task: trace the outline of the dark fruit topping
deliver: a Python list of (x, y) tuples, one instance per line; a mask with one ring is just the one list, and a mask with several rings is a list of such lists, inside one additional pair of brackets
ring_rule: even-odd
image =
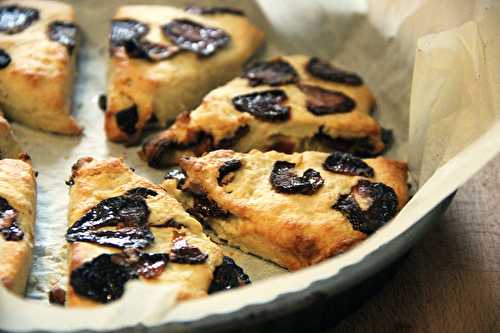
[(348, 153), (346, 153), (335, 151), (327, 157), (323, 165), (325, 169), (333, 172), (351, 176), (374, 177), (374, 170), (367, 164), (362, 160)]
[(17, 5), (8, 5), (0, 7), (0, 32), (8, 34), (15, 34), (21, 32), (30, 26), (31, 24), (39, 19), (39, 13), (37, 9), (19, 6)]
[(276, 122), (287, 121), (290, 117), (290, 107), (283, 106), (282, 103), (288, 99), (288, 97), (283, 90), (268, 90), (266, 91), (258, 92), (234, 97), (232, 101), (233, 105), (238, 111), (251, 113), (255, 117), (263, 121)]
[(204, 253), (198, 248), (194, 246), (189, 245), (186, 240), (182, 239), (177, 239), (179, 240), (175, 240), (171, 250), (170, 257), (170, 261), (175, 263), (186, 264), (200, 264), (204, 263), (207, 259), (208, 255)]
[(251, 282), (249, 277), (240, 266), (238, 266), (229, 256), (224, 256), (222, 264), (216, 267), (213, 275), (213, 279), (210, 285), (208, 292), (209, 294), (214, 293), (220, 291), (227, 290), (250, 284)]
[(14, 207), (10, 206), (6, 199), (0, 196), (0, 233), (6, 241), (21, 241), (24, 237), (24, 232), (20, 228), (17, 223), (18, 212)]
[(86, 242), (118, 248), (135, 248), (142, 249), (147, 247), (154, 242), (154, 236), (148, 228), (144, 227), (137, 227), (133, 228), (129, 227), (123, 227), (116, 231), (112, 230), (93, 230), (76, 232), (67, 234), (66, 239), (69, 242)]
[(267, 61), (259, 61), (249, 64), (244, 70), (243, 77), (249, 80), (250, 86), (255, 86), (265, 84), (273, 86), (277, 86), (287, 84), (299, 82), (299, 76), (295, 69), (287, 62), (278, 58), (277, 60)]
[(141, 39), (131, 39), (124, 43), (125, 50), (128, 56), (132, 58), (140, 59), (144, 59), (153, 62), (164, 60), (169, 58), (178, 52), (179, 48), (175, 46), (169, 45), (163, 45), (146, 41)]
[(142, 253), (139, 255), (139, 259), (135, 265), (135, 269), (138, 275), (146, 279), (152, 279), (157, 277), (164, 271), (169, 260), (168, 254), (162, 253), (156, 253), (150, 254), (146, 253)]
[(225, 14), (229, 14), (242, 16), (245, 15), (243, 11), (239, 9), (230, 7), (208, 7), (192, 6), (188, 6), (184, 9), (188, 12), (192, 14), (201, 15), (206, 15)]
[(329, 90), (316, 86), (301, 84), (298, 86), (302, 92), (306, 95), (307, 99), (306, 104), (308, 111), (315, 115), (319, 116), (340, 113), (346, 113), (352, 111), (356, 105), (355, 101), (341, 92), (337, 91)]
[(312, 75), (318, 78), (325, 80), (354, 86), (358, 86), (363, 84), (361, 77), (354, 73), (344, 71), (338, 68), (333, 66), (328, 62), (324, 60), (314, 57), (312, 57), (309, 61), (306, 66), (306, 70)]
[(199, 23), (186, 19), (175, 19), (161, 27), (164, 34), (166, 36), (181, 49), (196, 53), (201, 56), (209, 56), (215, 53), (219, 49), (224, 47), (230, 42), (230, 36), (221, 29), (205, 26)]
[(119, 128), (124, 132), (129, 135), (133, 135), (136, 131), (135, 125), (139, 119), (138, 110), (135, 104), (130, 107), (120, 111), (116, 113), (116, 121)]
[(229, 160), (224, 162), (222, 166), (219, 167), (218, 183), (219, 185), (220, 186), (228, 184), (232, 179), (229, 175), (241, 168), (242, 164), (240, 160), (234, 159), (233, 160)]
[(354, 230), (358, 230), (367, 234), (371, 234), (394, 217), (397, 213), (398, 199), (394, 190), (390, 187), (381, 183), (373, 183), (367, 180), (362, 179), (351, 190), (350, 195), (341, 195), (336, 203), (331, 207), (342, 213), (349, 221), (352, 225)]
[(249, 127), (250, 126), (246, 125), (238, 128), (234, 135), (229, 137), (224, 138), (218, 142), (218, 144), (214, 146), (211, 150), (224, 149), (228, 149), (232, 147), (243, 137), (249, 132)]
[(61, 21), (55, 21), (50, 23), (48, 27), (48, 35), (50, 40), (57, 42), (65, 46), (71, 55), (76, 45), (78, 34), (79, 29), (74, 23)]
[(11, 58), (10, 56), (5, 50), (1, 49), (0, 50), (0, 69), (2, 69), (8, 66), (11, 62)]
[(300, 194), (311, 195), (318, 191), (321, 186), (323, 185), (324, 181), (319, 172), (312, 169), (308, 169), (304, 172), (303, 176), (299, 176), (292, 171), (296, 164), (285, 161), (276, 161), (273, 167), (270, 178), (271, 184), (276, 191), (280, 193), (295, 194)]
[(176, 180), (176, 184), (177, 189), (181, 189), (184, 184), (186, 180), (187, 176), (185, 172), (181, 167), (177, 166), (176, 167), (172, 167), (168, 169), (164, 177), (166, 179), (172, 179)]
[(337, 151), (347, 152), (357, 157), (365, 158), (369, 157), (373, 157), (377, 155), (374, 151), (374, 145), (369, 137), (353, 138), (342, 138), (340, 137), (334, 138), (327, 134), (323, 132), (323, 127), (320, 127), (319, 131), (315, 134), (314, 139), (323, 145), (332, 150)]
[(150, 196), (155, 196), (159, 194), (155, 191), (147, 188), (141, 187), (136, 187), (126, 192), (125, 195), (136, 195), (146, 198)]
[(113, 20), (111, 28), (110, 43), (111, 51), (115, 48), (122, 47), (127, 43), (133, 40), (139, 40), (146, 35), (149, 31), (149, 27), (145, 24), (141, 22), (135, 20), (129, 19), (122, 19), (120, 20)]
[(49, 301), (51, 304), (60, 305), (64, 305), (66, 300), (66, 291), (60, 288), (55, 288), (49, 291)]
[(104, 94), (100, 94), (98, 97), (98, 105), (101, 110), (101, 111), (106, 112), (107, 110), (107, 96)]
[(229, 217), (230, 213), (218, 206), (216, 202), (211, 199), (204, 193), (191, 192), (193, 199), (193, 206), (186, 211), (199, 220), (204, 221), (209, 218), (225, 218)]

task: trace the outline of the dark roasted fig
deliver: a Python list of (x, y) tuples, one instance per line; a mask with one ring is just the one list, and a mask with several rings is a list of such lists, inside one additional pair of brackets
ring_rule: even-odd
[(230, 42), (230, 37), (226, 32), (221, 29), (212, 27), (205, 26), (199, 23), (186, 19), (175, 19), (170, 22), (162, 26), (162, 33), (180, 48), (197, 54), (205, 57), (214, 54), (217, 50), (226, 46)]
[(208, 292), (209, 294), (214, 293), (220, 291), (227, 290), (250, 284), (251, 280), (247, 274), (245, 274), (244, 270), (233, 261), (233, 259), (227, 256), (224, 256), (222, 264), (216, 267), (213, 275), (213, 279), (210, 285)]
[(170, 255), (170, 261), (175, 263), (188, 264), (202, 264), (207, 260), (208, 256), (207, 254), (202, 252), (199, 248), (189, 245), (185, 239), (175, 240), (172, 247)]
[(17, 223), (18, 211), (9, 204), (5, 198), (0, 197), (0, 233), (6, 241), (21, 241), (24, 237), (24, 232), (20, 228)]
[(2, 69), (8, 66), (11, 62), (11, 58), (10, 56), (5, 50), (1, 49), (0, 50), (0, 69)]
[(201, 15), (206, 15), (225, 14), (229, 14), (242, 16), (245, 15), (243, 11), (239, 9), (231, 7), (217, 7), (219, 6), (210, 7), (192, 6), (190, 5), (185, 8), (186, 11), (192, 14)]
[(338, 68), (333, 66), (328, 62), (324, 60), (320, 59), (316, 57), (312, 57), (309, 61), (306, 66), (306, 70), (312, 75), (318, 78), (325, 80), (354, 86), (358, 86), (363, 84), (361, 77), (354, 73), (344, 71)]
[(145, 24), (141, 22), (135, 20), (129, 19), (121, 19), (112, 21), (110, 39), (110, 49), (112, 52), (114, 48), (123, 47), (125, 46), (125, 44), (133, 40), (141, 40), (149, 31), (149, 27)]
[(116, 113), (116, 121), (119, 128), (124, 132), (129, 135), (133, 135), (136, 131), (135, 126), (139, 119), (138, 109), (136, 104), (132, 105), (132, 106), (120, 111)]
[(229, 174), (241, 168), (242, 164), (240, 160), (234, 159), (226, 161), (219, 168), (218, 182), (219, 186), (225, 185), (231, 181), (225, 177), (229, 175)]
[(37, 9), (19, 6), (17, 5), (6, 5), (0, 7), (0, 32), (8, 34), (14, 34), (19, 33), (28, 28), (31, 24), (39, 19), (39, 12)]
[(78, 28), (75, 24), (71, 22), (59, 21), (55, 21), (50, 23), (48, 27), (48, 35), (50, 40), (57, 42), (61, 44), (67, 48), (69, 54), (72, 54), (77, 42), (78, 36)]
[(184, 184), (186, 180), (187, 176), (185, 172), (181, 167), (177, 166), (176, 167), (172, 167), (168, 169), (164, 177), (166, 179), (172, 179), (176, 180), (176, 184), (177, 189), (181, 189)]
[(251, 113), (255, 117), (263, 121), (276, 122), (287, 121), (290, 117), (290, 107), (283, 106), (282, 103), (289, 98), (283, 90), (268, 90), (244, 95), (240, 95), (233, 98), (232, 102), (234, 106), (238, 111)]
[(323, 165), (325, 169), (333, 172), (342, 174), (346, 175), (355, 176), (374, 177), (374, 170), (367, 164), (362, 160), (348, 153), (338, 152), (340, 151), (335, 151), (327, 157)]
[(342, 213), (352, 225), (354, 229), (369, 234), (373, 233), (380, 227), (392, 219), (396, 215), (398, 206), (398, 199), (394, 190), (390, 187), (382, 183), (375, 183), (362, 179), (351, 190), (350, 195), (341, 195), (336, 203), (331, 207)]
[(300, 83), (299, 88), (306, 96), (306, 104), (308, 111), (315, 115), (319, 116), (340, 113), (346, 113), (351, 111), (357, 106), (354, 100), (341, 92), (326, 89), (316, 86), (301, 84)]
[(243, 76), (244, 78), (248, 79), (251, 86), (255, 86), (265, 84), (273, 86), (277, 86), (287, 84), (299, 82), (299, 76), (295, 69), (287, 62), (278, 58), (277, 60), (253, 62), (244, 69)]
[(280, 193), (295, 194), (300, 194), (311, 195), (318, 191), (321, 186), (323, 185), (324, 181), (319, 172), (312, 169), (308, 169), (304, 172), (303, 176), (299, 176), (292, 171), (296, 164), (285, 161), (276, 161), (273, 167), (270, 178), (271, 184), (276, 191)]

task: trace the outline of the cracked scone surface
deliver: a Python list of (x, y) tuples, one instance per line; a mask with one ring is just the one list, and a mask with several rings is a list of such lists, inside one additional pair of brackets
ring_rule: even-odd
[(30, 127), (50, 132), (68, 135), (78, 135), (82, 131), (71, 115), (73, 83), (78, 39), (73, 40), (74, 44), (70, 51), (67, 46), (56, 40), (49, 38), (49, 26), (55, 22), (71, 24), (75, 21), (75, 14), (73, 9), (70, 5), (52, 1), (20, 0), (18, 1), (5, 1), (0, 4), (0, 9), (11, 6), (36, 11), (36, 19), (24, 27), (11, 32), (5, 31), (0, 31), (0, 49), (7, 54), (10, 59), (10, 63), (0, 70), (0, 104), (7, 117)]
[(0, 159), (0, 253), (2, 254), (0, 260), (0, 280), (7, 288), (20, 295), (24, 293), (27, 280), (31, 265), (32, 250), (34, 243), (34, 236), (36, 205), (36, 188), (34, 172), (30, 164), (22, 160), (16, 159)]
[[(262, 32), (252, 24), (246, 16), (223, 12), (218, 12), (206, 15), (198, 15), (183, 9), (164, 6), (123, 6), (118, 9), (113, 22), (132, 20), (139, 25), (142, 32), (131, 47), (131, 42), (125, 42), (126, 46), (111, 47), (108, 74), (108, 86), (107, 91), (108, 101), (105, 128), (109, 140), (131, 143), (137, 142), (147, 122), (154, 119), (162, 126), (182, 112), (190, 110), (198, 105), (206, 93), (236, 76), (243, 65), (262, 43), (264, 36)], [(222, 46), (214, 49), (213, 53), (201, 55), (190, 50), (180, 49), (163, 31), (165, 26), (176, 20), (185, 20), (213, 29), (219, 29), (219, 33), (228, 39)], [(143, 42), (174, 50), (171, 54), (154, 60), (139, 49)]]
[[(324, 169), (323, 164), (329, 155), (321, 152), (309, 152), (290, 154), (284, 154), (273, 151), (264, 153), (254, 150), (247, 154), (238, 153), (228, 150), (219, 150), (198, 158), (186, 158), (181, 160), (181, 165), (187, 175), (182, 192), (175, 187), (175, 180), (167, 179), (162, 186), (168, 191), (179, 198), (188, 211), (205, 214), (205, 221), (219, 237), (247, 252), (254, 254), (291, 270), (296, 270), (319, 262), (344, 251), (366, 238), (368, 234), (355, 226), (341, 211), (333, 208), (335, 204), (348, 196), (357, 185), (367, 181), (392, 190), (377, 199), (361, 197), (358, 203), (362, 210), (369, 208), (370, 204), (380, 206), (377, 200), (390, 198), (394, 201), (393, 214), (404, 206), (408, 198), (406, 181), (407, 173), (406, 163), (382, 158), (364, 159), (362, 164), (373, 171), (371, 177), (340, 174)], [(312, 189), (311, 193), (281, 193), (276, 190), (270, 180), (273, 168), (277, 162), (294, 166), (293, 172), (301, 176), (308, 168), (318, 172), (323, 182)], [(196, 208), (196, 197), (200, 194), (211, 201), (208, 205), (205, 200), (203, 209)], [(222, 166), (234, 165), (235, 160), (240, 162), (240, 168), (232, 168), (225, 172), (221, 179), (220, 171)]]
[[(99, 161), (89, 158), (82, 158), (75, 164), (71, 179), (73, 183), (70, 190), (69, 219), (69, 228), (98, 205), (107, 199), (123, 196), (138, 188), (143, 192), (150, 193), (142, 197), (147, 206), (147, 220), (145, 226), (155, 239), (149, 242), (147, 246), (139, 249), (140, 253), (153, 254), (169, 254), (177, 242), (186, 242), (190, 246), (195, 247), (206, 256), (204, 261), (193, 264), (175, 262), (171, 257), (163, 269), (157, 272), (150, 278), (144, 278), (143, 274), (138, 277), (141, 282), (148, 283), (158, 283), (176, 285), (181, 288), (177, 299), (182, 300), (206, 295), (213, 276), (214, 268), (221, 264), (223, 256), (221, 249), (204, 235), (202, 228), (198, 221), (188, 215), (177, 201), (158, 186), (137, 175), (119, 159), (112, 158), (107, 160)], [(67, 298), (67, 306), (94, 306), (100, 303), (86, 296), (78, 294), (73, 286), (72, 273), (80, 267), (104, 254), (123, 254), (124, 248), (105, 246), (90, 242), (74, 241), (69, 244), (69, 269), (70, 275)], [(105, 227), (99, 231), (120, 231), (123, 225)], [(130, 220), (125, 219), (119, 223), (128, 224)], [(125, 212), (130, 208), (125, 207)]]
[[(369, 115), (376, 104), (371, 91), (356, 74), (340, 71), (346, 75), (355, 75), (359, 81), (346, 83), (341, 80), (329, 80), (314, 75), (307, 69), (312, 61), (321, 61), (316, 58), (303, 55), (281, 56), (270, 60), (266, 64), (275, 64), (287, 68), (289, 73), (277, 66), (282, 72), (280, 83), (280, 72), (274, 74), (268, 70), (259, 72), (261, 80), (253, 81), (245, 74), (214, 90), (204, 97), (202, 104), (190, 113), (181, 114), (170, 128), (154, 136), (144, 144), (141, 155), (153, 168), (176, 164), (179, 157), (188, 156), (198, 156), (208, 151), (218, 149), (230, 149), (245, 152), (255, 149), (264, 151), (273, 150), (289, 153), (309, 150), (326, 151), (338, 150), (347, 151), (363, 157), (371, 157), (381, 153), (385, 146), (382, 140), (382, 130), (376, 120)], [(286, 98), (278, 104), (282, 107), (288, 108), (288, 116), (272, 118), (273, 114), (260, 114), (238, 110), (234, 102), (236, 98), (250, 94), (272, 92), (276, 95), (276, 90)], [(327, 67), (332, 68), (329, 63), (325, 62)]]

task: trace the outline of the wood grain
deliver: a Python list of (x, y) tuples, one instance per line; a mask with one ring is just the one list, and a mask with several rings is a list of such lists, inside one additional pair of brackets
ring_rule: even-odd
[(445, 215), (438, 224), (411, 252), (407, 259), (403, 261), (395, 277), (385, 285), (382, 292), (365, 303), (361, 309), (347, 318), (335, 328), (335, 332), (500, 332), (500, 156), (498, 156), (460, 189)]

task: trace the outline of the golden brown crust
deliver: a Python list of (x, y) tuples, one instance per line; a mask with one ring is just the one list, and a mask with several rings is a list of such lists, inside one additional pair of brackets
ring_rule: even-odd
[[(109, 139), (115, 141), (125, 141), (131, 143), (138, 140), (147, 121), (154, 115), (162, 126), (181, 112), (190, 110), (198, 104), (206, 93), (237, 75), (242, 66), (261, 44), (264, 36), (245, 16), (231, 15), (217, 15), (203, 16), (191, 14), (181, 9), (163, 6), (122, 6), (118, 10), (113, 19), (134, 19), (149, 25), (150, 31), (144, 38), (151, 42), (167, 45), (171, 45), (170, 41), (161, 34), (160, 27), (173, 19), (188, 19), (209, 26), (224, 29), (232, 38), (227, 46), (208, 57), (202, 58), (190, 52), (181, 52), (168, 59), (153, 63), (140, 59), (132, 59), (128, 57), (123, 47), (114, 51), (110, 59), (108, 81), (108, 109), (106, 113), (105, 131)], [(115, 114), (134, 105), (137, 105), (138, 119), (135, 125), (136, 133), (128, 134), (118, 127)]]
[[(146, 283), (160, 283), (178, 285), (181, 291), (179, 298), (184, 299), (206, 295), (214, 270), (222, 261), (222, 252), (220, 248), (209, 240), (203, 233), (201, 225), (184, 211), (178, 202), (158, 186), (137, 175), (120, 160), (115, 158), (99, 161), (87, 157), (79, 160), (72, 169), (72, 178), (75, 184), (71, 186), (68, 218), (70, 226), (101, 201), (108, 198), (121, 195), (133, 188), (142, 187), (150, 189), (158, 193), (156, 196), (151, 196), (146, 199), (150, 212), (148, 223), (155, 237), (154, 243), (143, 251), (153, 253), (169, 253), (173, 240), (180, 235), (191, 245), (196, 246), (209, 255), (207, 262), (195, 265), (173, 263), (169, 262), (164, 272), (158, 277), (152, 280), (140, 280)], [(70, 243), (69, 250), (69, 272), (101, 254), (121, 252), (117, 249), (81, 242)], [(69, 284), (67, 295), (67, 306), (97, 306), (97, 303), (75, 293), (74, 289)], [(162, 224), (172, 219), (184, 226), (180, 229), (165, 227), (154, 227)]]
[(0, 159), (7, 158), (14, 158), (12, 159), (18, 158), (23, 151), (22, 150), (14, 134), (10, 125), (6, 119), (2, 115), (0, 111)]
[[(266, 85), (250, 86), (248, 79), (236, 78), (224, 86), (214, 90), (204, 97), (202, 104), (187, 116), (182, 114), (170, 128), (160, 133), (144, 144), (141, 156), (152, 166), (156, 167), (175, 164), (180, 156), (198, 156), (207, 151), (219, 148), (230, 148), (243, 153), (255, 148), (262, 151), (275, 150), (286, 152), (313, 150), (328, 151), (341, 149), (335, 141), (337, 139), (363, 143), (366, 147), (366, 155), (372, 156), (380, 153), (385, 149), (381, 137), (381, 127), (369, 114), (375, 103), (371, 90), (365, 85), (354, 86), (326, 81), (314, 77), (305, 70), (310, 57), (302, 55), (277, 57), (292, 65), (300, 77), (300, 84), (314, 86), (343, 93), (353, 99), (357, 103), (351, 112), (317, 116), (307, 110), (306, 94), (295, 84), (288, 84), (276, 87)], [(270, 89), (279, 89), (284, 91), (289, 98), (283, 105), (291, 107), (291, 117), (288, 121), (274, 122), (262, 121), (247, 113), (237, 111), (231, 100), (237, 96)], [(233, 141), (228, 145), (227, 140)]]
[(16, 209), (18, 213), (16, 222), (24, 233), (23, 239), (18, 241), (6, 241), (0, 232), (0, 253), (2, 254), (0, 260), (0, 280), (7, 288), (20, 295), (24, 294), (24, 291), (31, 265), (31, 257), (34, 240), (34, 231), (36, 204), (36, 189), (34, 173), (30, 164), (20, 160), (10, 159), (0, 160), (0, 197), (6, 199), (9, 205)]
[[(399, 209), (405, 204), (408, 198), (406, 178), (407, 170), (405, 163), (381, 158), (363, 160), (374, 169), (375, 174), (373, 178), (342, 175), (325, 170), (321, 165), (329, 154), (318, 152), (307, 152), (288, 155), (272, 151), (265, 153), (254, 150), (247, 154), (242, 154), (227, 150), (219, 150), (198, 158), (187, 158), (180, 161), (188, 176), (185, 188), (201, 187), (206, 193), (208, 197), (216, 202), (219, 207), (231, 213), (229, 218), (209, 218), (208, 222), (219, 237), (247, 252), (253, 253), (291, 270), (296, 270), (316, 263), (346, 250), (367, 237), (365, 233), (355, 230), (343, 214), (332, 208), (341, 195), (347, 195), (360, 179), (367, 179), (373, 182), (380, 182), (393, 188), (397, 196)], [(314, 195), (290, 194), (277, 193), (272, 187), (269, 179), (274, 163), (279, 160), (295, 163), (295, 170), (299, 175), (309, 168), (319, 171), (324, 180), (324, 184)], [(225, 186), (218, 185), (219, 168), (224, 162), (233, 159), (240, 160), (243, 166), (234, 173), (234, 178)], [(172, 187), (167, 183), (164, 188), (171, 191)]]
[(11, 57), (11, 63), (0, 71), (0, 103), (4, 111), (9, 118), (31, 127), (51, 132), (68, 135), (77, 135), (81, 133), (81, 129), (71, 116), (71, 105), (74, 70), (77, 50), (73, 50), (71, 57), (65, 46), (48, 38), (47, 33), (48, 25), (55, 20), (74, 22), (75, 14), (73, 9), (70, 5), (51, 1), (27, 0), (1, 2), (3, 4), (15, 4), (38, 9), (40, 18), (23, 31), (12, 35), (0, 34), (0, 48), (6, 51)]

